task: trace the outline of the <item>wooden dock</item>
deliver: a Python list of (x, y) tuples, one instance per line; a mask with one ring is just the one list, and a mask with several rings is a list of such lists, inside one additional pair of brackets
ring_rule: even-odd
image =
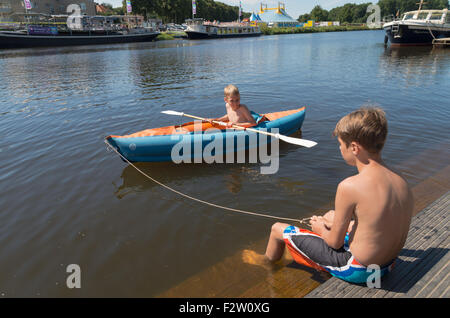
[(433, 39), (433, 42), (432, 42), (435, 47), (442, 47), (449, 48), (450, 46), (450, 38), (439, 38), (437, 39)]
[(450, 190), (447, 193), (426, 208), (413, 219), (405, 246), (402, 250), (393, 271), (381, 279), (381, 288), (369, 288), (365, 285), (351, 284), (333, 277), (307, 295), (306, 298), (343, 297), (374, 298), (389, 297), (433, 297), (450, 298), (450, 239), (449, 230), (450, 220), (449, 216), (450, 206)]

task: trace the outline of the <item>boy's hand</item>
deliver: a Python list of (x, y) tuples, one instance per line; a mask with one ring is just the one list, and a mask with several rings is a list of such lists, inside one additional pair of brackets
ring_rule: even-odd
[(324, 230), (328, 230), (326, 224), (326, 220), (321, 216), (312, 216), (310, 222), (311, 227), (313, 232), (314, 232), (321, 236)]
[(233, 124), (234, 123), (229, 122), (225, 123), (227, 124), (226, 127), (228, 128), (232, 128)]

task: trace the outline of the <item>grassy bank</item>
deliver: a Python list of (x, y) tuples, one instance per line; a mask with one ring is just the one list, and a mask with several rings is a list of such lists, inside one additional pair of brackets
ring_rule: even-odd
[(157, 41), (166, 40), (173, 40), (177, 38), (183, 38), (187, 37), (187, 34), (185, 32), (181, 31), (164, 31), (166, 32), (161, 32), (156, 39)]
[(171, 34), (169, 34), (165, 32), (161, 32), (156, 38), (155, 40), (158, 41), (169, 40), (173, 40), (176, 38)]
[(289, 34), (302, 33), (330, 32), (354, 31), (361, 30), (373, 30), (365, 26), (326, 26), (326, 27), (296, 28), (279, 28), (275, 27), (271, 28), (267, 27), (261, 27), (261, 30), (264, 35)]

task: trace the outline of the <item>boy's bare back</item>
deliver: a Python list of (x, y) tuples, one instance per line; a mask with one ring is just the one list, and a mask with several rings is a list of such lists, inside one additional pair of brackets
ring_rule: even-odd
[(346, 190), (338, 192), (340, 198), (336, 197), (336, 201), (354, 201), (355, 208), (353, 213), (355, 222), (354, 229), (350, 236), (350, 249), (357, 260), (364, 265), (376, 264), (382, 267), (396, 257), (404, 245), (409, 229), (413, 207), (412, 193), (404, 179), (378, 162), (371, 162), (358, 174), (342, 181), (339, 187)]

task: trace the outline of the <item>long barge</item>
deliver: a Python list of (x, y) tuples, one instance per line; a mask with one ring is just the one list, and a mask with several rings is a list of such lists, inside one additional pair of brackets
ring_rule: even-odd
[(29, 30), (15, 31), (0, 31), (0, 48), (19, 48), (42, 47), (70, 46), (87, 45), (112, 44), (120, 43), (143, 42), (151, 41), (156, 38), (159, 32), (122, 32), (118, 31), (114, 32), (67, 32), (63, 33), (57, 32), (46, 32), (30, 33)]

